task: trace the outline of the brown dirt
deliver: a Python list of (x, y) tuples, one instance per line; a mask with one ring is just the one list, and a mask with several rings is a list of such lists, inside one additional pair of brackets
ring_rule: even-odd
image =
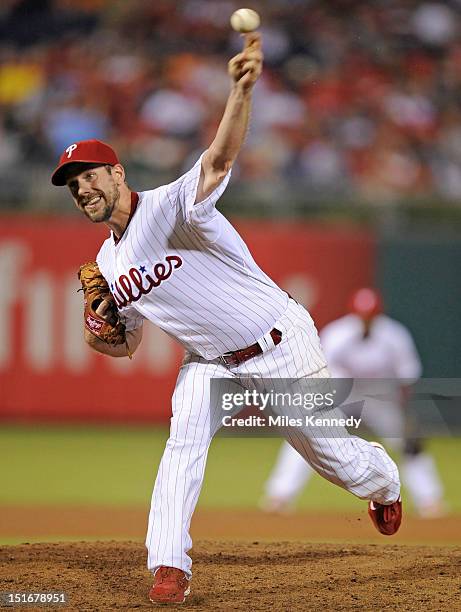
[[(372, 526), (367, 516), (365, 503), (362, 513), (296, 513), (288, 515), (266, 514), (258, 510), (228, 509), (211, 510), (199, 509), (195, 512), (192, 523), (192, 535), (194, 539), (239, 540), (250, 540), (254, 539), (319, 541), (345, 540), (357, 543), (375, 542), (381, 544), (412, 543), (425, 544), (461, 544), (461, 515), (448, 516), (441, 519), (424, 520), (404, 514), (404, 520), (398, 534), (391, 538), (383, 538)], [(73, 539), (120, 539), (131, 540), (144, 538), (147, 521), (148, 508), (68, 506), (38, 506), (34, 507), (2, 506), (0, 510), (0, 538), (15, 538), (23, 542), (32, 542), (50, 538), (62, 540)]]
[[(451, 517), (441, 520), (422, 521), (407, 516), (399, 533), (391, 538), (380, 536), (371, 526), (365, 514), (329, 515), (296, 514), (289, 517), (268, 515), (255, 511), (202, 511), (195, 513), (192, 530), (195, 544), (192, 554), (194, 565), (192, 594), (182, 608), (197, 611), (233, 610), (260, 611), (390, 610), (440, 612), (461, 610), (461, 581), (459, 569), (461, 565), (461, 517)], [(145, 551), (142, 542), (103, 541), (24, 544), (0, 547), (0, 592), (66, 592), (70, 601), (65, 610), (132, 610), (140, 608), (156, 609), (147, 599), (151, 578), (145, 567)], [(4, 508), (0, 509), (0, 537), (19, 537), (23, 541), (54, 537), (143, 538), (147, 511), (138, 509), (76, 508)], [(21, 607), (22, 610), (59, 610), (63, 607)]]
[[(233, 542), (199, 541), (194, 550), (194, 574), (191, 594), (183, 608), (199, 611), (231, 610), (278, 611), (372, 610), (433, 611), (459, 610), (460, 594), (459, 564), (461, 560), (461, 548), (416, 547), (397, 545), (382, 547), (373, 544), (348, 546), (289, 542)], [(142, 544), (129, 542), (82, 542), (78, 543), (38, 544), (3, 547), (0, 553), (0, 591), (66, 592), (68, 597), (67, 610), (110, 610), (157, 609), (146, 599), (151, 577), (143, 568), (145, 556)]]

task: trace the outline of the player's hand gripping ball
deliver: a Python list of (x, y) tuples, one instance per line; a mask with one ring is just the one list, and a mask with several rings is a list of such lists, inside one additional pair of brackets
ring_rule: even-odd
[(85, 327), (96, 337), (110, 345), (126, 344), (126, 338), (125, 327), (119, 318), (118, 311), (113, 297), (110, 292), (109, 287), (96, 262), (88, 262), (80, 267), (78, 274), (84, 295), (84, 319)]
[(229, 61), (228, 68), (229, 73), (234, 83), (244, 91), (251, 89), (259, 77), (262, 71), (263, 55), (261, 45), (261, 35), (257, 32), (253, 32), (244, 35), (245, 42), (243, 51), (235, 56)]
[(245, 33), (251, 32), (258, 28), (260, 24), (260, 18), (257, 12), (251, 9), (246, 8), (242, 8), (235, 11), (230, 18), (230, 22), (233, 29), (238, 32)]

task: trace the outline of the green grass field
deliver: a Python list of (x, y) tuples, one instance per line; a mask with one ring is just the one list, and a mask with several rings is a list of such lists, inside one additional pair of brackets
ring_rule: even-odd
[[(0, 505), (19, 505), (24, 506), (36, 504), (59, 505), (65, 504), (146, 506), (150, 499), (151, 491), (159, 462), (167, 436), (167, 430), (148, 427), (85, 427), (81, 426), (37, 427), (3, 426), (0, 430), (1, 470)], [(210, 450), (205, 481), (199, 503), (200, 507), (255, 507), (261, 496), (264, 482), (273, 464), (280, 442), (274, 438), (235, 438), (217, 437), (213, 442)], [(461, 494), (459, 488), (459, 459), (461, 452), (461, 438), (432, 439), (428, 447), (435, 457), (446, 491), (447, 500), (453, 513), (461, 514)], [(333, 511), (355, 510), (364, 506), (361, 501), (315, 475), (299, 499), (298, 509)]]

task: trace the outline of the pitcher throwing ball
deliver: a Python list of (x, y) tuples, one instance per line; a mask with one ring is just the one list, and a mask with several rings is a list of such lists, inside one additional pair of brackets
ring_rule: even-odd
[[(85, 340), (94, 350), (116, 358), (133, 354), (141, 341), (144, 322), (156, 324), (183, 345), (185, 352), (172, 400), (171, 428), (154, 487), (146, 541), (149, 570), (155, 575), (149, 597), (154, 603), (182, 603), (190, 590), (191, 569), (189, 524), (201, 490), (208, 450), (216, 428), (210, 426), (210, 380), (229, 377), (245, 385), (252, 379), (329, 377), (315, 327), (308, 312), (294, 301), (258, 267), (241, 237), (215, 206), (227, 185), (232, 167), (247, 133), (253, 88), (261, 72), (263, 58), (259, 33), (245, 34), (244, 50), (229, 61), (230, 93), (215, 138), (191, 170), (172, 183), (139, 193), (131, 190), (126, 182), (124, 169), (110, 145), (91, 140), (69, 144), (52, 176), (53, 184), (68, 187), (76, 206), (92, 223), (105, 223), (111, 231), (95, 259), (103, 277), (85, 286)], [(397, 467), (384, 450), (345, 432), (341, 437), (327, 439), (313, 435), (293, 437), (290, 442), (320, 474), (358, 497), (372, 501), (371, 517), (381, 533), (391, 534), (397, 531), (401, 518), (400, 485)], [(108, 325), (124, 325), (124, 333), (109, 341), (104, 332)], [(94, 299), (94, 289), (102, 291), (100, 299)]]

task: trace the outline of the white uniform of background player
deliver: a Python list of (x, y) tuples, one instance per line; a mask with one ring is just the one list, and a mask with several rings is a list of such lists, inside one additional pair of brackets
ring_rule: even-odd
[[(228, 182), (230, 170), (245, 137), (249, 116), (252, 88), (262, 69), (261, 37), (257, 33), (245, 35), (245, 49), (228, 63), (232, 86), (221, 123), (208, 150), (190, 171), (171, 184), (138, 194), (131, 191), (126, 182), (124, 169), (111, 147), (98, 141), (85, 141), (69, 145), (51, 179), (55, 185), (68, 185), (77, 207), (93, 222), (105, 222), (112, 231), (96, 258), (108, 283), (127, 331), (127, 343), (133, 352), (141, 342), (143, 322), (154, 323), (182, 344), (186, 352), (173, 395), (170, 435), (160, 464), (152, 498), (147, 537), (148, 568), (156, 574), (149, 596), (152, 601), (182, 602), (189, 590), (184, 581), (191, 575), (189, 526), (201, 489), (209, 445), (217, 427), (214, 411), (220, 408), (210, 404), (210, 381), (214, 378), (231, 378), (252, 389), (258, 379), (284, 378), (305, 379), (329, 376), (316, 329), (307, 311), (290, 298), (257, 265), (239, 234), (215, 207)], [(349, 436), (330, 438), (321, 428), (307, 436), (291, 434), (294, 446), (323, 477), (370, 502), (369, 513), (381, 533), (394, 534), (401, 522), (398, 469), (387, 453), (364, 440)], [(85, 341), (95, 350), (118, 358), (129, 354), (126, 345), (108, 346), (85, 328)], [(243, 349), (253, 357), (234, 364), (235, 355), (225, 355)], [(98, 315), (105, 316), (109, 303), (104, 301), (98, 308)], [(153, 406), (157, 400), (154, 387), (151, 396)]]
[[(422, 368), (419, 356), (410, 333), (402, 324), (381, 313), (380, 295), (374, 290), (364, 288), (357, 291), (351, 299), (351, 313), (327, 325), (320, 334), (321, 344), (324, 350), (331, 376), (335, 378), (380, 379), (405, 379), (406, 386), (420, 377)], [(364, 404), (353, 404), (354, 396), (349, 397), (348, 406), (342, 409), (349, 415), (359, 416), (371, 432), (381, 438), (384, 445), (402, 452), (402, 479), (412, 498), (417, 511), (421, 516), (428, 517), (439, 515), (443, 511), (442, 486), (432, 457), (421, 450), (421, 441), (412, 438), (406, 439), (406, 423), (404, 403), (406, 388), (396, 385), (393, 392), (389, 393), (389, 386), (386, 382), (386, 398), (367, 399)], [(277, 511), (289, 509), (298, 494), (313, 474), (313, 470), (289, 444), (285, 443), (281, 449), (275, 466), (266, 484), (263, 505), (264, 509)], [(359, 400), (360, 392), (355, 384), (355, 397)]]

